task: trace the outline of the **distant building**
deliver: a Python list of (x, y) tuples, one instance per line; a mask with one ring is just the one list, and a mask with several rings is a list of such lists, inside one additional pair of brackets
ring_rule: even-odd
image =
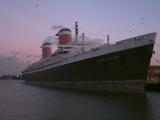
[(22, 76), (16, 75), (2, 75), (1, 74), (0, 79), (6, 80), (13, 79), (17, 79), (15, 80), (20, 79), (18, 80), (22, 79)]
[(8, 79), (12, 79), (13, 76), (11, 75), (3, 75), (2, 74), (1, 79), (6, 79), (4, 80)]
[(148, 76), (148, 82), (160, 82), (160, 66), (158, 65), (152, 65), (149, 67)]

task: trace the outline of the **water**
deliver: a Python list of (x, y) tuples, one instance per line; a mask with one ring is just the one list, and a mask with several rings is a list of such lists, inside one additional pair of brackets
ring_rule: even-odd
[(135, 94), (131, 93), (127, 94), (121, 93), (108, 93), (82, 92), (68, 91), (62, 90), (58, 90), (46, 88), (39, 87), (23, 84), (23, 81), (8, 80), (8, 81), (1, 80), (0, 83), (0, 120), (160, 120), (160, 92), (148, 92), (145, 94)]

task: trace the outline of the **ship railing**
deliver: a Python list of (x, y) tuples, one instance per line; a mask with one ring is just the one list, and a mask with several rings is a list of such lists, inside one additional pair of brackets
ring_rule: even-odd
[(62, 58), (62, 60), (64, 63), (64, 64), (72, 61), (73, 62), (84, 58), (88, 58), (96, 56), (102, 53), (102, 52), (101, 48), (97, 48), (99, 49), (86, 51), (82, 53), (83, 52), (77, 52), (76, 54), (72, 54), (66, 55), (66, 56)]
[(147, 40), (151, 39), (152, 41), (153, 37), (151, 34), (145, 34), (147, 35), (143, 35), (131, 38), (120, 41), (115, 44), (120, 45), (124, 45), (133, 44), (137, 44), (138, 43), (139, 45), (140, 41), (142, 43), (146, 40)]
[(86, 51), (82, 53), (83, 52), (80, 53), (76, 52), (78, 53), (71, 55), (70, 53), (69, 55), (64, 57), (63, 59), (64, 63), (66, 61), (67, 62), (79, 60), (84, 58), (88, 58), (97, 56), (103, 54), (105, 54), (107, 50), (108, 51), (114, 51), (114, 50), (112, 50), (114, 46), (114, 49), (116, 50), (117, 49), (117, 45), (112, 45), (108, 46), (108, 44), (106, 48), (106, 46), (102, 46), (101, 48), (94, 48), (88, 51)]

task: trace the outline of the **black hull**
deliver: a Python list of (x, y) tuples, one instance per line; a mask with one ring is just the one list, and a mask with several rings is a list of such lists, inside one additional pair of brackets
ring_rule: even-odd
[(24, 80), (28, 81), (47, 82), (52, 82), (77, 81), (112, 81), (116, 80), (121, 81), (128, 80), (126, 81), (132, 80), (130, 81), (137, 80), (147, 80), (148, 68), (149, 67), (152, 54), (153, 46), (152, 44), (149, 45), (143, 46), (138, 48), (134, 48), (122, 51), (112, 53), (101, 56), (96, 57), (71, 63), (41, 71), (37, 72), (21, 74), (23, 74), (23, 76)]

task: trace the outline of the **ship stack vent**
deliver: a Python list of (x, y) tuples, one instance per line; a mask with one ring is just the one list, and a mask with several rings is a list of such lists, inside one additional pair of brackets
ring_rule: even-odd
[(48, 43), (43, 43), (41, 47), (42, 49), (42, 57), (43, 59), (51, 55), (52, 52), (51, 43), (50, 43), (46, 42)]
[(68, 44), (72, 42), (72, 39), (71, 30), (67, 28), (65, 28), (61, 29), (56, 35), (58, 36), (59, 41), (59, 45), (63, 45)]

